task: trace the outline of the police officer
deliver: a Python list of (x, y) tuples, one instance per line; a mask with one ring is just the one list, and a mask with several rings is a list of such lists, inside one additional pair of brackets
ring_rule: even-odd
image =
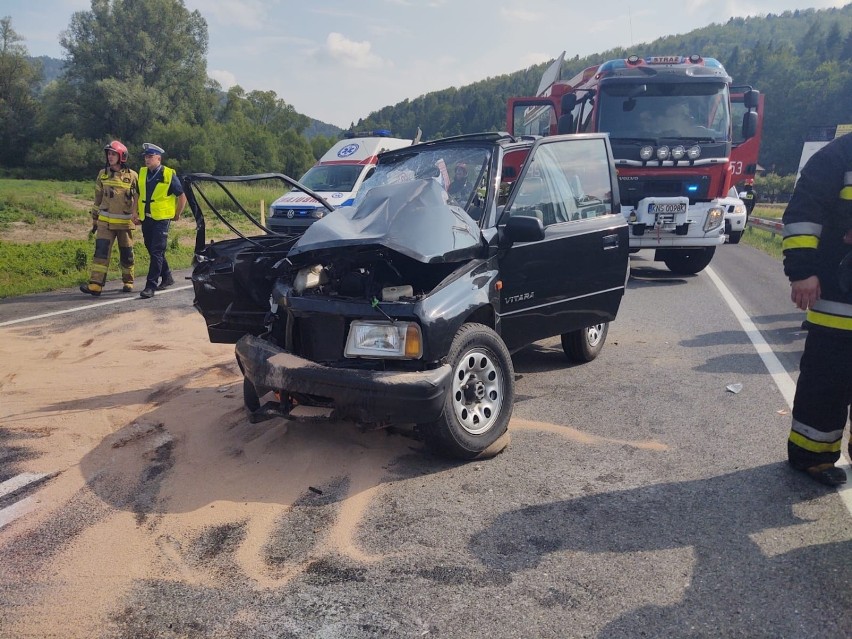
[(788, 440), (788, 458), (791, 465), (821, 483), (836, 486), (847, 482), (844, 470), (835, 466), (840, 456), (842, 435), (849, 419), (852, 400), (852, 133), (834, 140), (812, 156), (804, 168), (783, 217), (784, 229), (784, 269), (791, 282), (791, 299), (801, 310), (807, 310), (808, 331), (794, 400), (792, 426)]
[(756, 195), (754, 191), (754, 179), (747, 179), (744, 184), (744, 190), (738, 194), (741, 200), (742, 199), (746, 209), (747, 217), (750, 216), (754, 208), (756, 201)]
[(139, 173), (140, 195), (138, 203), (138, 217), (141, 222), (144, 242), (150, 256), (150, 264), (145, 287), (139, 296), (146, 299), (153, 297), (156, 290), (162, 290), (174, 284), (174, 279), (165, 255), (169, 228), (171, 220), (179, 218), (185, 208), (187, 200), (181, 183), (174, 170), (162, 164), (162, 155), (165, 150), (155, 144), (143, 143), (143, 154), (145, 166), (141, 168)]
[(127, 167), (128, 152), (126, 146), (119, 141), (114, 140), (104, 147), (106, 163), (103, 170), (99, 172), (96, 181), (94, 205), (91, 211), (93, 222), (92, 232), (96, 234), (95, 249), (88, 283), (80, 286), (81, 292), (95, 296), (100, 296), (106, 281), (110, 259), (114, 242), (118, 241), (120, 262), (124, 293), (133, 291), (134, 275), (133, 228), (139, 190), (137, 173)]

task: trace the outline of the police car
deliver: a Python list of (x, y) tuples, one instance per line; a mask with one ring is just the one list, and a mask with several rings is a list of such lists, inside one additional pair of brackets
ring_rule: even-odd
[[(376, 165), (378, 153), (412, 145), (412, 140), (392, 137), (388, 131), (380, 130), (359, 134), (352, 134), (346, 139), (339, 141), (328, 150), (313, 167), (306, 172), (299, 181), (322, 197), (334, 208), (351, 205), (357, 192), (365, 178)], [(267, 223), (268, 228), (276, 233), (291, 234), (302, 233), (308, 226), (328, 213), (327, 209), (315, 199), (303, 192), (295, 190), (277, 199), (270, 205)]]

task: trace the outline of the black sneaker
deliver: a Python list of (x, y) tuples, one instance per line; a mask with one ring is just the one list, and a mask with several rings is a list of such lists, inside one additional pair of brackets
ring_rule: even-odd
[(175, 284), (175, 280), (171, 274), (167, 277), (162, 278), (160, 285), (157, 288), (157, 290), (163, 290)]
[(94, 290), (89, 288), (88, 284), (84, 284), (79, 287), (81, 292), (94, 296), (101, 296), (101, 290)]
[(140, 292), (140, 297), (143, 298), (148, 299), (153, 297), (155, 293), (155, 289), (150, 287), (146, 287), (143, 291)]

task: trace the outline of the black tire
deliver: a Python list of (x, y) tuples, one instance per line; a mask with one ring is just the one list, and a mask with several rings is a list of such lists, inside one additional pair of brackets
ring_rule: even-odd
[(256, 411), (260, 408), (260, 400), (257, 392), (253, 384), (248, 379), (244, 377), (243, 384), (243, 398), (245, 407), (252, 413)]
[(698, 273), (708, 266), (711, 261), (716, 249), (715, 245), (710, 247), (688, 249), (678, 249), (669, 251), (663, 260), (669, 270), (676, 274), (683, 275), (693, 275)]
[(563, 334), (561, 338), (563, 350), (568, 359), (575, 362), (584, 363), (594, 360), (599, 354), (604, 346), (608, 332), (609, 323), (606, 322)]
[(742, 235), (743, 231), (733, 231), (728, 234), (728, 244), (737, 244), (740, 242)]
[(451, 388), (446, 397), (441, 417), (433, 422), (418, 425), (427, 445), (438, 454), (464, 460), (474, 459), (492, 446), (507, 430), (514, 403), (514, 371), (509, 351), (499, 336), (487, 326), (472, 323), (463, 325), (455, 335), (447, 357), (452, 369)]

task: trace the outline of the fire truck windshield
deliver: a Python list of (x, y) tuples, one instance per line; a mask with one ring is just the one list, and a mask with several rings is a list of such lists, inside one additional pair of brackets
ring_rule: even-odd
[(634, 141), (657, 140), (661, 138), (687, 139), (698, 142), (730, 142), (731, 130), (730, 101), (727, 84), (721, 83), (703, 83), (648, 83), (644, 84), (608, 83), (603, 85), (597, 99), (598, 130), (609, 133), (612, 140)]

